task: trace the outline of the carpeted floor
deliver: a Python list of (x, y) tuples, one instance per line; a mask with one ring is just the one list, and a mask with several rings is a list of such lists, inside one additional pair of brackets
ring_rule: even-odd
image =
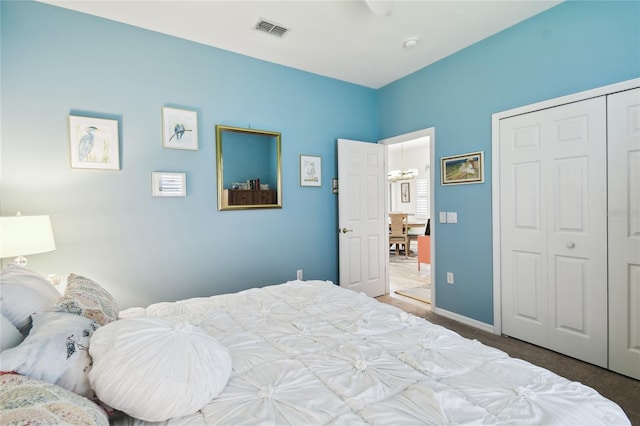
[(464, 337), (477, 340), (485, 344), (502, 350), (512, 357), (522, 359), (547, 369), (571, 380), (576, 381), (593, 388), (602, 395), (617, 403), (625, 412), (634, 426), (640, 426), (640, 381), (607, 370), (510, 337), (495, 335), (433, 313), (429, 310), (387, 295), (376, 298), (381, 302), (393, 305), (405, 311), (426, 319), (432, 323), (441, 325), (458, 333)]

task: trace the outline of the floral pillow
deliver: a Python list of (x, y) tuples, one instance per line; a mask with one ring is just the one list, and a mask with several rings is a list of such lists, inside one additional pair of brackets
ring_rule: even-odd
[(105, 289), (95, 282), (85, 277), (74, 274), (70, 274), (67, 281), (67, 287), (63, 296), (58, 299), (53, 309), (54, 311), (63, 312), (68, 312), (86, 317), (96, 322), (101, 325), (114, 321), (118, 318), (118, 309), (117, 304), (113, 296)]
[(0, 353), (0, 371), (17, 373), (60, 386), (70, 391), (93, 399), (95, 396), (89, 382), (88, 375), (93, 363), (89, 351), (90, 338), (99, 327), (97, 323), (88, 318), (63, 312), (48, 312), (33, 315), (33, 326), (30, 333), (20, 345)]
[(5, 268), (0, 274), (0, 311), (23, 335), (27, 335), (31, 326), (31, 314), (49, 310), (61, 295), (44, 276), (18, 265), (12, 264)]
[(3, 424), (20, 425), (38, 425), (103, 426), (110, 425), (107, 416), (99, 406), (87, 399), (55, 385), (16, 374), (1, 374), (0, 379), (0, 409)]

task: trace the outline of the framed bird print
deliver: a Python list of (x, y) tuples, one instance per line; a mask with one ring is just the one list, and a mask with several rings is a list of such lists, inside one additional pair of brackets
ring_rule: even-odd
[(164, 148), (191, 150), (198, 150), (198, 139), (197, 116), (197, 111), (188, 110), (166, 107), (162, 107), (163, 145)]
[(73, 168), (93, 169), (116, 170), (120, 170), (119, 151), (119, 141), (118, 120), (97, 118), (69, 115), (69, 135), (71, 166)]

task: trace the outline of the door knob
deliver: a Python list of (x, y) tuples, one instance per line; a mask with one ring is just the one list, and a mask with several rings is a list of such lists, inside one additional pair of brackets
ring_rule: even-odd
[(345, 233), (352, 232), (354, 231), (351, 229), (343, 228), (340, 230), (339, 228), (339, 232)]
[(575, 246), (576, 245), (572, 242), (568, 242), (570, 243), (567, 243), (567, 247), (570, 249), (574, 248)]

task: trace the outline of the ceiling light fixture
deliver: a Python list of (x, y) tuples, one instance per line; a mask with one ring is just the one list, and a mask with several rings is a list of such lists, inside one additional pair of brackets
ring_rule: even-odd
[(418, 45), (419, 41), (417, 38), (409, 38), (403, 42), (403, 47), (407, 49), (411, 49)]
[(400, 160), (402, 169), (398, 170), (399, 169), (393, 170), (388, 172), (388, 181), (395, 182), (401, 180), (408, 180), (416, 178), (418, 175), (418, 169), (409, 169), (403, 170), (404, 162), (404, 144), (401, 144), (401, 158)]

